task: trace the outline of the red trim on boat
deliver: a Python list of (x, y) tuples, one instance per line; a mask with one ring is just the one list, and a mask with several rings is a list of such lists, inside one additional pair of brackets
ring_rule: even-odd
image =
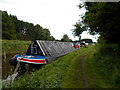
[(19, 61), (24, 61), (34, 63), (46, 63), (46, 60), (45, 59), (41, 60), (33, 60), (21, 58), (18, 58)]

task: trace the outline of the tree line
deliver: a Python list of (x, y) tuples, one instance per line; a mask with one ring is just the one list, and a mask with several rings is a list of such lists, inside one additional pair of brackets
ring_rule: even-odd
[(52, 36), (51, 35), (50, 31), (48, 30), (50, 29), (44, 28), (38, 24), (36, 25), (35, 25), (32, 23), (26, 22), (18, 19), (16, 16), (12, 15), (8, 15), (7, 11), (1, 11), (0, 9), (0, 12), (2, 12), (2, 39), (13, 40), (37, 40), (35, 39), (42, 40), (48, 40), (52, 41), (56, 39)]
[(22, 20), (20, 20), (16, 17), (18, 16), (13, 15), (9, 14), (11, 15), (8, 15), (7, 11), (1, 11), (0, 9), (0, 13), (2, 13), (2, 39), (13, 40), (27, 40), (29, 41), (38, 39), (36, 40), (42, 40), (55, 41), (70, 42), (72, 42), (72, 38), (71, 40), (67, 34), (64, 34), (62, 38), (60, 39), (62, 40), (56, 40), (53, 36), (52, 37), (50, 32), (49, 29), (45, 28), (44, 28), (38, 24), (34, 25), (33, 23), (26, 22)]

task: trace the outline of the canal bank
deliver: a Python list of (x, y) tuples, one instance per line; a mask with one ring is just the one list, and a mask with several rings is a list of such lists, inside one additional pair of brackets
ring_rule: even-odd
[(30, 43), (30, 41), (15, 40), (1, 40), (1, 44), (2, 48), (1, 47), (2, 50), (0, 55), (1, 59), (0, 57), (1, 61), (1, 67), (2, 65), (1, 69), (2, 73), (1, 71), (1, 77), (2, 79), (6, 79), (9, 75), (13, 73), (15, 68), (13, 68), (15, 67), (9, 64), (9, 59), (11, 58), (16, 54), (24, 51), (25, 53), (28, 48)]

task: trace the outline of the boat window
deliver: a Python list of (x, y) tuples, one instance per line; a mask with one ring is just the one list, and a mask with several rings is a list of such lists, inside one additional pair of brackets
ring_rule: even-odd
[(31, 47), (31, 54), (38, 54), (37, 51), (38, 53), (37, 48), (37, 44), (33, 44)]
[(30, 45), (28, 50), (27, 51), (26, 55), (39, 55), (43, 56), (43, 54), (40, 48), (36, 42), (32, 42), (34, 43), (30, 43), (32, 44)]

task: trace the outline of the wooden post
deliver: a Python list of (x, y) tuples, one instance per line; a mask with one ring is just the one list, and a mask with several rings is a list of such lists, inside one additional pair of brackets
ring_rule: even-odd
[(20, 62), (18, 62), (14, 71), (13, 75), (15, 75), (16, 74), (16, 75), (16, 76), (12, 78), (12, 84), (15, 79), (17, 75), (17, 71), (20, 65)]
[(4, 62), (6, 62), (6, 54), (4, 50)]

